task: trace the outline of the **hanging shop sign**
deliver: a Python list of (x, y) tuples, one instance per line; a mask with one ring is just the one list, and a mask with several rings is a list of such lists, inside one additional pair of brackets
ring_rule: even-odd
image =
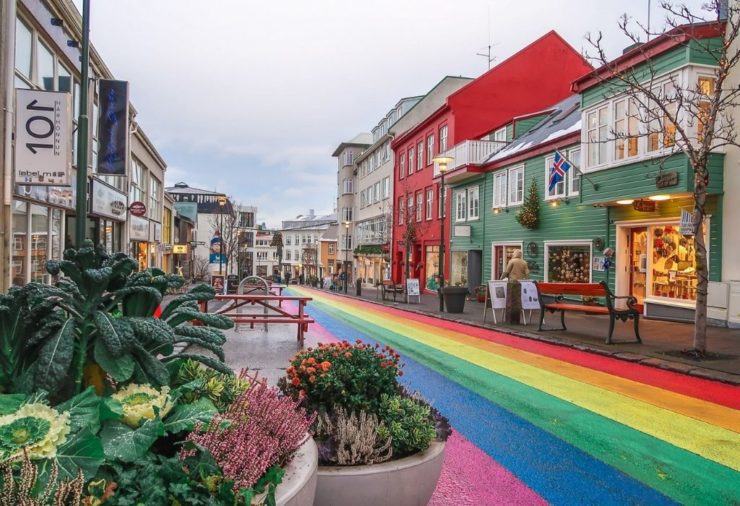
[(66, 186), (70, 184), (71, 163), (72, 129), (71, 94), (66, 92), (53, 92), (16, 89), (15, 160), (15, 183), (23, 185)]
[(130, 204), (128, 209), (132, 216), (141, 217), (146, 214), (146, 206), (143, 202), (135, 201)]
[(92, 178), (91, 205), (91, 211), (93, 214), (121, 221), (125, 220), (126, 205), (127, 199), (123, 193), (111, 187), (99, 180)]
[(127, 167), (126, 158), (128, 151), (129, 127), (128, 123), (129, 118), (128, 82), (102, 79), (99, 85), (99, 102), (98, 135), (99, 147), (98, 151), (97, 170), (98, 174), (125, 176)]
[(678, 185), (679, 181), (679, 176), (678, 172), (672, 171), (674, 172), (667, 172), (659, 174), (656, 178), (656, 188), (660, 189), (665, 188), (672, 187)]
[(175, 254), (187, 254), (188, 252), (188, 245), (186, 244), (174, 244), (172, 247), (172, 253)]
[(656, 208), (656, 202), (649, 200), (634, 200), (633, 205), (634, 210), (641, 212), (655, 212)]
[(129, 236), (131, 240), (136, 241), (149, 241), (149, 222), (147, 219), (135, 216), (131, 216), (129, 219)]
[(694, 218), (693, 213), (685, 209), (681, 209), (680, 230), (680, 234), (686, 236), (693, 236), (695, 228), (695, 222)]

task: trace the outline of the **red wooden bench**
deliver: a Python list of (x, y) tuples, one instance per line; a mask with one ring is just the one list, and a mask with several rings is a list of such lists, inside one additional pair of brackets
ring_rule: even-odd
[[(308, 329), (309, 324), (315, 323), (315, 320), (305, 313), (305, 307), (312, 297), (254, 294), (246, 295), (216, 295), (215, 300), (220, 301), (232, 301), (215, 312), (219, 314), (229, 317), (236, 325), (240, 323), (249, 324), (253, 329), (255, 324), (261, 324), (282, 323), (297, 324), (297, 339), (302, 346), (304, 339), (304, 334)], [(239, 313), (237, 309), (247, 305), (258, 305), (264, 307), (267, 311), (263, 313)], [(285, 308), (281, 307), (284, 301), (297, 302), (297, 312), (291, 312), (291, 307)], [(208, 312), (208, 300), (200, 303), (202, 312)]]
[[(543, 330), (544, 315), (546, 311), (553, 313), (560, 311), (562, 329), (549, 329), (553, 330), (567, 330), (564, 320), (564, 316), (567, 311), (609, 316), (609, 330), (606, 339), (606, 344), (612, 344), (612, 336), (616, 319), (620, 319), (625, 322), (629, 319), (633, 319), (636, 342), (642, 342), (639, 333), (639, 318), (641, 313), (636, 306), (637, 300), (631, 296), (614, 296), (604, 282), (598, 283), (560, 283), (536, 282), (541, 312), (540, 316), (539, 331)], [(615, 308), (616, 299), (626, 299), (626, 308)], [(593, 303), (589, 301), (584, 301), (583, 297), (599, 298), (600, 302)], [(581, 299), (567, 298), (577, 296)]]

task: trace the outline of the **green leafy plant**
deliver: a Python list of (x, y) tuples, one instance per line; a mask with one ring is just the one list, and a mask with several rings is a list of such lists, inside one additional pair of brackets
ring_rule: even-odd
[(200, 399), (209, 399), (219, 411), (223, 412), (249, 385), (248, 380), (232, 374), (225, 374), (202, 367), (199, 363), (193, 360), (178, 362), (179, 367), (173, 378), (173, 387), (177, 387), (182, 393), (181, 402), (188, 403), (196, 402)]
[(389, 460), (393, 455), (392, 438), (384, 424), (380, 422), (377, 416), (364, 411), (347, 413), (342, 407), (338, 407), (331, 413), (321, 413), (317, 419), (317, 426), (315, 436), (318, 448), (320, 463), (327, 465), (364, 465), (383, 462)]
[(521, 208), (515, 216), (517, 221), (524, 227), (528, 229), (536, 229), (539, 223), (540, 198), (538, 194), (536, 179), (533, 178), (526, 198)]
[(279, 386), (283, 392), (297, 400), (303, 398), (307, 408), (318, 411), (330, 410), (336, 405), (344, 407), (349, 411), (366, 411), (376, 414), (382, 393), (392, 395), (398, 389), (397, 375), (401, 374), (398, 354), (389, 348), (373, 347), (358, 340), (355, 345), (345, 341), (340, 343), (320, 344), (317, 348), (298, 353), (292, 358), (285, 377), (280, 379)]
[(79, 506), (83, 504), (83, 489), (85, 480), (81, 472), (73, 478), (59, 480), (59, 469), (56, 461), (52, 465), (49, 476), (42, 477), (39, 472), (39, 468), (25, 454), (19, 466), (8, 462), (0, 465), (0, 479), (2, 483), (0, 490), (0, 500), (3, 505), (44, 506), (51, 504), (58, 505)]
[[(168, 384), (170, 379), (165, 362), (178, 358), (191, 358), (228, 373), (230, 369), (223, 365), (222, 345), (226, 338), (218, 329), (232, 328), (233, 324), (227, 317), (200, 313), (197, 303), (214, 297), (214, 290), (202, 284), (173, 299), (163, 310), (160, 318), (153, 317), (167, 289), (183, 285), (183, 278), (154, 269), (134, 273), (135, 261), (123, 254), (109, 255), (87, 240), (80, 249), (65, 251), (63, 261), (49, 261), (46, 269), (54, 276), (64, 275), (54, 286), (34, 285), (22, 294), (16, 295), (29, 302), (30, 308), (24, 320), (26, 326), (22, 336), (14, 334), (15, 344), (30, 352), (33, 364), (8, 365), (9, 376), (17, 378), (19, 368), (29, 380), (21, 382), (26, 392), (41, 389), (49, 392), (53, 399), (62, 400), (82, 391), (86, 383), (95, 385), (96, 374), (85, 374), (98, 367), (116, 382), (132, 381), (160, 386)], [(179, 342), (195, 343), (214, 352), (221, 361), (206, 357), (174, 353), (174, 345)], [(96, 386), (101, 394), (104, 375), (98, 373)], [(189, 323), (195, 319), (204, 325), (195, 327)], [(18, 362), (8, 354), (9, 364)], [(40, 318), (44, 325), (33, 324)]]
[(412, 397), (406, 397), (399, 395), (383, 395), (380, 402), (379, 417), (384, 423), (378, 430), (381, 437), (387, 436), (391, 438), (394, 456), (401, 457), (427, 449), (431, 443), (436, 438), (437, 433), (430, 408)]

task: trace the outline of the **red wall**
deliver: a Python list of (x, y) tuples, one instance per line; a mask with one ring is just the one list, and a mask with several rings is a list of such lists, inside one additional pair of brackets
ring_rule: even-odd
[[(424, 207), (421, 223), (417, 223), (417, 246), (421, 247), (422, 259), (414, 258), (410, 276), (419, 278), (422, 288), (427, 274), (424, 262), (424, 253), (427, 245), (440, 245), (440, 224), (437, 218), (438, 198), (438, 183), (432, 181), (433, 165), (427, 163), (426, 149), (427, 135), (435, 135), (434, 155), (439, 154), (439, 128), (448, 125), (448, 149), (465, 140), (476, 139), (511, 121), (513, 117), (545, 109), (570, 95), (570, 82), (593, 70), (584, 59), (555, 32), (551, 31), (448, 97), (446, 105), (427, 118), (416, 127), (396, 138), (392, 144), (395, 155), (394, 207), (395, 209), (392, 248), (392, 277), (396, 283), (403, 282), (405, 268), (400, 258), (405, 258), (405, 248), (398, 244), (407, 225), (398, 225), (398, 199), (422, 190), (426, 207), (426, 188), (434, 187), (433, 218), (427, 221)], [(408, 175), (408, 158), (403, 179), (399, 177), (400, 155), (407, 154), (412, 146), (416, 152), (417, 142), (423, 139), (425, 152), (423, 169)], [(445, 222), (445, 278), (449, 277), (450, 191), (446, 199), (447, 215)]]

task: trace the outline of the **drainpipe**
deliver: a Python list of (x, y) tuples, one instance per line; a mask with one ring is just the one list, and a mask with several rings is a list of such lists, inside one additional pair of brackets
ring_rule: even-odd
[(10, 287), (11, 267), (10, 255), (12, 240), (12, 172), (13, 168), (12, 159), (12, 140), (14, 109), (14, 68), (16, 4), (16, 0), (0, 0), (0, 19), (4, 20), (0, 32), (0, 89), (4, 90), (2, 97), (2, 117), (0, 121), (0, 132), (2, 132), (2, 145), (0, 149), (2, 156), (2, 180), (0, 184), (1, 197), (0, 220), (0, 293), (5, 291)]

